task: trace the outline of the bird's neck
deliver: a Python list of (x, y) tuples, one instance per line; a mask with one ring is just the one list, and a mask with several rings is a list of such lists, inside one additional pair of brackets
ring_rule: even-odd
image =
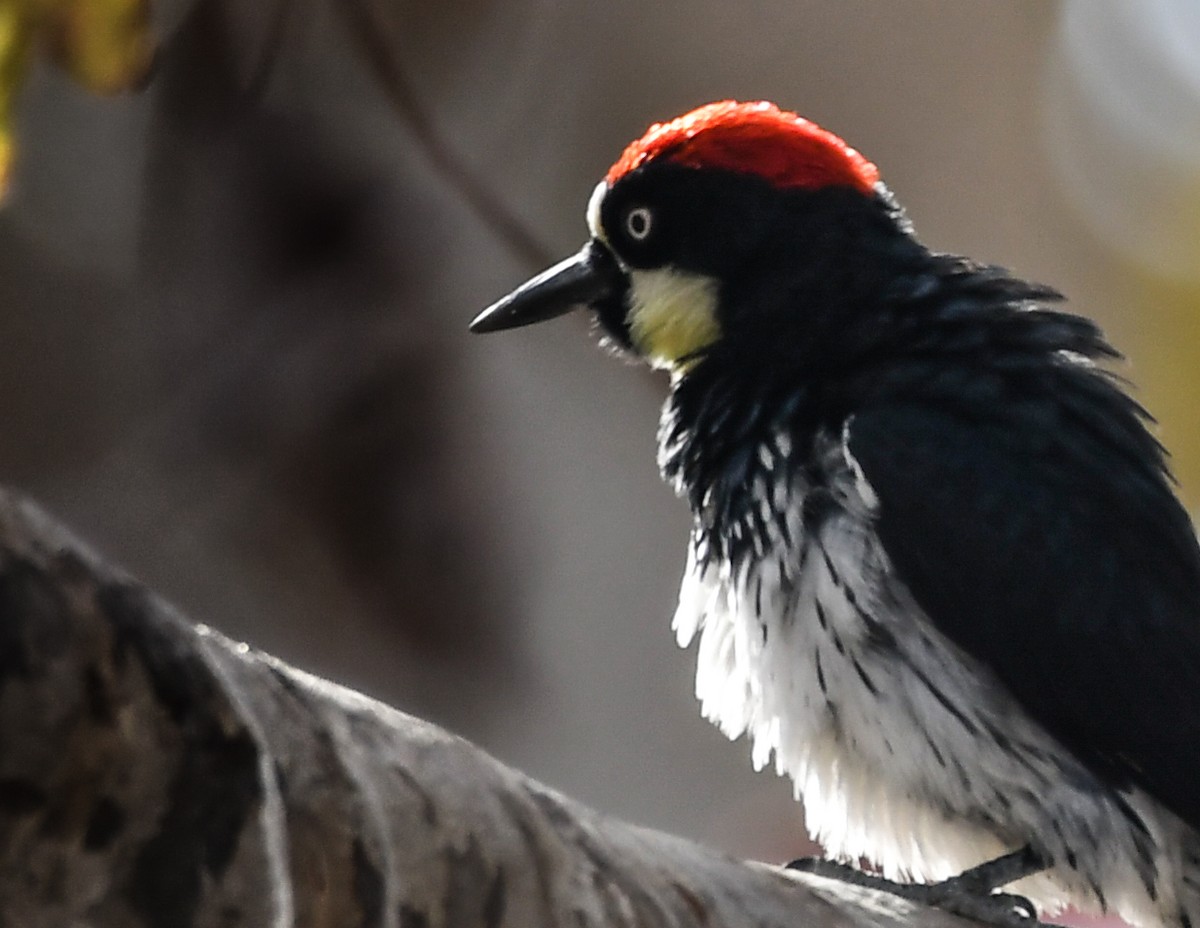
[(705, 361), (674, 381), (660, 421), (658, 462), (664, 479), (690, 504), (698, 523), (706, 532), (719, 537), (730, 532), (752, 504), (755, 483), (789, 480), (805, 471), (816, 436), (827, 429), (826, 414), (817, 391), (793, 378), (789, 381), (764, 376), (751, 376)]

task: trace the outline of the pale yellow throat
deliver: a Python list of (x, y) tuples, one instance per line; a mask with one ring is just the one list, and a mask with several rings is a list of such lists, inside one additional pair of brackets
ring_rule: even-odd
[(709, 277), (668, 268), (651, 270), (630, 270), (629, 317), (631, 336), (635, 348), (655, 367), (665, 369), (677, 374), (685, 372), (698, 358), (698, 353), (716, 341), (721, 335), (716, 313), (717, 295), (715, 282)]

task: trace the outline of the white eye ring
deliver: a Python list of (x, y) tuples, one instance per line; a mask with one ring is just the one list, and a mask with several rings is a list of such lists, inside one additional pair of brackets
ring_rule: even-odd
[(636, 241), (643, 241), (648, 238), (653, 227), (653, 215), (650, 207), (640, 206), (629, 210), (625, 216), (625, 228), (630, 238)]

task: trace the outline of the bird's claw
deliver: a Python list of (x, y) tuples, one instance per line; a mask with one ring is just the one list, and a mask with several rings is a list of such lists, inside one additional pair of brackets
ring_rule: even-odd
[(1036, 928), (1041, 924), (1037, 919), (1036, 909), (1027, 897), (1015, 894), (991, 892), (955, 878), (936, 883), (903, 883), (865, 872), (849, 865), (817, 857), (795, 859), (786, 865), (786, 869), (809, 873), (850, 884), (886, 892), (904, 899), (933, 907), (999, 928)]
[[(969, 919), (1002, 928), (1033, 928), (1041, 924), (1037, 918), (1036, 909), (1027, 897), (1016, 894), (1002, 893), (991, 893), (983, 895), (953, 890), (946, 893), (932, 893), (926, 901), (930, 905)], [(933, 884), (928, 888), (936, 889), (939, 884)]]

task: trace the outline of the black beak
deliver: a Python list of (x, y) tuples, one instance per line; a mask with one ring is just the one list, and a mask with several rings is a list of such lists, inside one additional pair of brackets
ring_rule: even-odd
[(592, 240), (577, 254), (544, 271), (483, 311), (469, 324), (470, 331), (477, 333), (485, 333), (523, 326), (557, 317), (581, 305), (594, 305), (619, 293), (625, 284), (623, 272), (609, 250), (598, 241)]

